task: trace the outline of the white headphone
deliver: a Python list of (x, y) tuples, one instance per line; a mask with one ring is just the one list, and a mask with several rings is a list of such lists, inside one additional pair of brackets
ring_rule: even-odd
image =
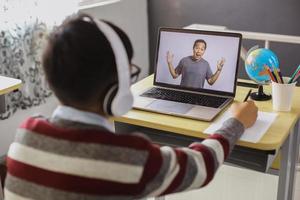
[(113, 29), (110, 25), (106, 24), (106, 23), (94, 18), (93, 20), (97, 26), (100, 31), (104, 34), (106, 38), (109, 42), (112, 48), (115, 57), (115, 61), (117, 69), (118, 79), (118, 83), (112, 86), (108, 91), (105, 96), (103, 106), (104, 112), (109, 115), (116, 116), (120, 116), (125, 114), (132, 108), (133, 102), (133, 97), (132, 93), (130, 89), (130, 74), (129, 70), (130, 66), (126, 51), (123, 43), (117, 33)]

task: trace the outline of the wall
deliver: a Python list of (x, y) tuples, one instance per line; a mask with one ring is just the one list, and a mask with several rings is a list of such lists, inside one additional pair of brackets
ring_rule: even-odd
[[(280, 34), (293, 35), (300, 36), (300, 28), (298, 20), (300, 17), (299, 7), (300, 9), (300, 1), (296, 0), (266, 0), (262, 1), (258, 0), (208, 0), (160, 0), (148, 0), (149, 24), (150, 58), (151, 63), (150, 66), (154, 66), (153, 63), (154, 59), (157, 34), (157, 28), (161, 26), (176, 27), (183, 27), (194, 23), (226, 26), (230, 29), (236, 30), (262, 32)], [(300, 45), (277, 43), (271, 43), (270, 48), (278, 55), (280, 62), (283, 75), (290, 75), (300, 62), (299, 51), (300, 53)], [(264, 45), (262, 42), (254, 41), (243, 41), (243, 45), (249, 48), (257, 44)], [(239, 73), (239, 77), (248, 77), (245, 73), (243, 62), (240, 62)], [(152, 73), (153, 68), (149, 69)]]
[(6, 153), (10, 144), (13, 141), (17, 127), (22, 123), (22, 121), (30, 116), (34, 115), (39, 114), (46, 116), (50, 116), (51, 114), (58, 104), (58, 103), (57, 99), (53, 96), (47, 99), (47, 101), (39, 106), (24, 110), (19, 110), (13, 115), (9, 118), (5, 120), (0, 120), (0, 156)]
[[(93, 8), (83, 10), (80, 12), (85, 12), (93, 15), (99, 18), (105, 19), (111, 21), (122, 28), (129, 36), (132, 42), (135, 51), (135, 55), (133, 61), (142, 68), (142, 72), (140, 77), (145, 77), (148, 73), (149, 68), (149, 64), (148, 37), (148, 29), (147, 8), (147, 4), (146, 0), (121, 0), (120, 2)], [(50, 116), (52, 112), (55, 108), (57, 106), (58, 102), (55, 97), (50, 97), (47, 102), (37, 107), (25, 110), (20, 110), (16, 112), (13, 116), (6, 120), (0, 121), (0, 156), (6, 153), (11, 142), (13, 141), (16, 129), (24, 119), (28, 117), (37, 113), (47, 116)]]
[(133, 45), (134, 55), (133, 62), (142, 68), (140, 78), (145, 77), (148, 73), (149, 68), (149, 64), (148, 25), (147, 4), (147, 0), (122, 0), (115, 3), (97, 7), (82, 10), (80, 11), (94, 16), (100, 19), (104, 19), (112, 22), (123, 29), (128, 35)]

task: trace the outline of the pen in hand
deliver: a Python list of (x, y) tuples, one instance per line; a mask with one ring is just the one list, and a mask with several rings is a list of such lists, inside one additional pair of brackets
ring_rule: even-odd
[(250, 89), (245, 98), (244, 101), (245, 103), (247, 101), (252, 91), (252, 89)]

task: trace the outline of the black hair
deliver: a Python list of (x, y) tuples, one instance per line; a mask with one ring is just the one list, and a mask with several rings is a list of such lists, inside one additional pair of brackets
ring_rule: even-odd
[(197, 43), (204, 43), (205, 45), (205, 50), (207, 48), (207, 44), (205, 40), (201, 39), (197, 39), (197, 41), (196, 39), (193, 46), (193, 50), (194, 49)]
[[(99, 100), (99, 104), (103, 102), (105, 94), (112, 85), (117, 83), (117, 72), (114, 54), (109, 42), (90, 16), (85, 14), (79, 14), (70, 17), (63, 22), (63, 24), (55, 29), (50, 36), (48, 43), (43, 55), (43, 66), (48, 83), (58, 98), (63, 104), (72, 106), (77, 105), (91, 105)], [(133, 56), (133, 49), (130, 41), (128, 37), (121, 29), (110, 23), (106, 22), (114, 29), (121, 39), (125, 47), (129, 61), (131, 61)]]

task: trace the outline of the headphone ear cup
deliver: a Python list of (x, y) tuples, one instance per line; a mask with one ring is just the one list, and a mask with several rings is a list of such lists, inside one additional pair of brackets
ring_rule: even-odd
[(116, 84), (114, 84), (108, 91), (105, 96), (103, 104), (103, 111), (108, 115), (113, 116), (112, 109), (112, 103), (117, 93), (118, 89), (118, 85)]

